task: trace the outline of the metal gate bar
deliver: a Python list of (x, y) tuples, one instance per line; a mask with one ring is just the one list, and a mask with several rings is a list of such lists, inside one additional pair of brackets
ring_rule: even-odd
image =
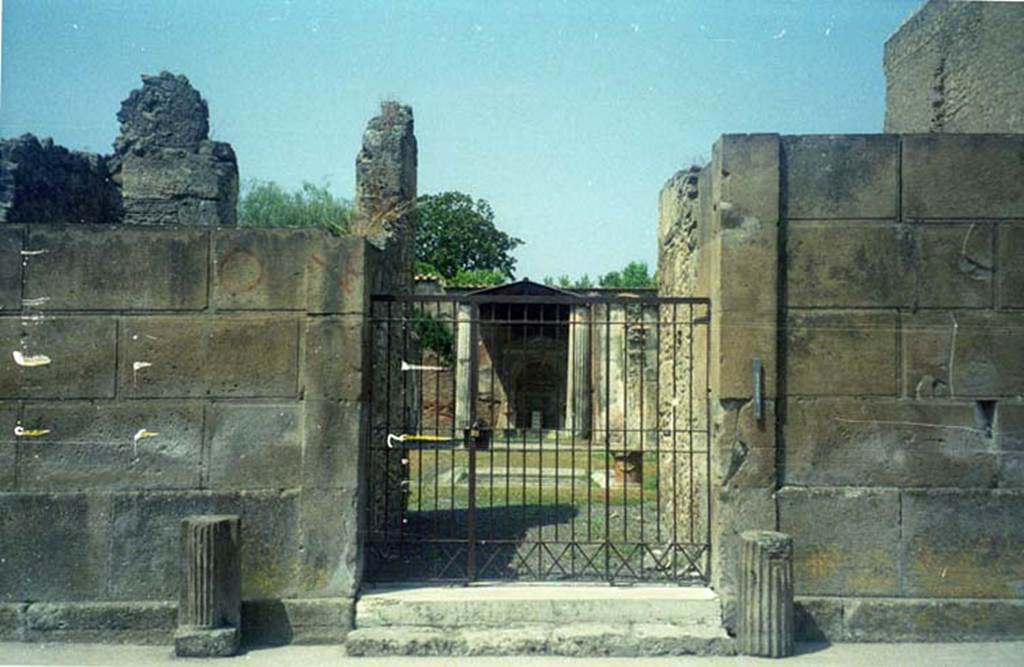
[(648, 581), (707, 583), (710, 536), (709, 378), (710, 304), (707, 299), (622, 296), (522, 295), (494, 291), (461, 295), (374, 296), (371, 317), (372, 360), (371, 421), (364, 479), (369, 483), (365, 535), (368, 581), (471, 581), (481, 579)]

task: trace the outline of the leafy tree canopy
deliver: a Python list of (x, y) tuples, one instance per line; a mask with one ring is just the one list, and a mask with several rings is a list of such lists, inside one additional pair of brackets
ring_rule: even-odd
[(305, 181), (296, 191), (288, 192), (272, 181), (249, 180), (244, 186), (238, 202), (238, 219), (240, 225), (266, 227), (321, 227), (339, 235), (348, 233), (353, 207), (349, 201), (332, 194), (327, 185), (319, 186)]
[(656, 273), (652, 275), (649, 270), (648, 266), (645, 262), (631, 261), (620, 271), (612, 271), (597, 277), (596, 285), (587, 273), (574, 280), (564, 274), (556, 278), (550, 276), (544, 277), (544, 284), (569, 289), (589, 289), (594, 287), (628, 289), (653, 288), (657, 286)]
[(432, 267), (451, 284), (461, 272), (489, 271), (501, 277), (501, 282), (513, 278), (516, 260), (510, 253), (524, 242), (497, 229), (494, 223), (494, 213), (489, 203), (482, 199), (473, 200), (471, 196), (458, 192), (445, 192), (434, 195), (421, 195), (417, 201), (417, 260)]

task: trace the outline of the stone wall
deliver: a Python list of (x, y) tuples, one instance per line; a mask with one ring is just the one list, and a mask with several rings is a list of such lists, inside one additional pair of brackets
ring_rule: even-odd
[(1017, 2), (967, 2), (951, 0), (930, 0), (886, 42), (884, 63), (887, 82), (885, 132), (1024, 132), (1024, 30), (1024, 4)]
[[(954, 639), (1019, 636), (1024, 625), (1024, 524), (1018, 519), (1023, 496), (1019, 435), (1024, 393), (1024, 274), (1018, 268), (1024, 221), (1024, 137), (1007, 135), (876, 135), (820, 136), (726, 135), (716, 144), (713, 160), (699, 175), (697, 243), (662, 247), (663, 291), (693, 285), (697, 294), (712, 298), (712, 528), (713, 582), (726, 599), (726, 619), (731, 623), (736, 534), (745, 528), (776, 528), (795, 536), (795, 588), (801, 602), (803, 637), (847, 640)], [(753, 418), (751, 360), (757, 356), (764, 363), (764, 420)], [(689, 273), (693, 280), (672, 283), (664, 277)]]
[(243, 527), (242, 573), (246, 634), (264, 639), (337, 640), (346, 633), (359, 577), (359, 470), (365, 411), (365, 314), (380, 255), (361, 238), (340, 239), (319, 231), (294, 230), (29, 224), (0, 226), (0, 342), (0, 634), (1, 638), (167, 641), (173, 628), (177, 593), (180, 520), (189, 513), (240, 513)]

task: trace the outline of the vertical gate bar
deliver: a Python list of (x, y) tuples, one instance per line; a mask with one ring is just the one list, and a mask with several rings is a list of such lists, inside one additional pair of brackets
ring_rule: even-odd
[(626, 466), (630, 435), (629, 421), (629, 337), (630, 333), (629, 316), (629, 304), (622, 304), (622, 380), (623, 384), (622, 391), (622, 459), (623, 479), (622, 488), (623, 542), (628, 542), (627, 530), (628, 496), (627, 498), (628, 478), (626, 471)]
[[(369, 338), (371, 349), (368, 356), (369, 364), (368, 372), (371, 379), (368, 389), (368, 402), (370, 417), (370, 427), (367, 431), (367, 440), (360, 445), (365, 448), (366, 455), (363, 459), (361, 472), (369, 487), (367, 497), (372, 499), (377, 491), (372, 474), (375, 450), (374, 443), (380, 439), (377, 431), (376, 398), (376, 379), (377, 365), (375, 357), (378, 350), (377, 342), (376, 315), (379, 309), (371, 297), (369, 320)], [(364, 524), (371, 546), (376, 544), (377, 539), (374, 529), (376, 518), (372, 500), (364, 505), (367, 519)], [(372, 579), (376, 569), (377, 559), (368, 554), (366, 561), (370, 570), (368, 579)], [(373, 555), (373, 548), (367, 550)]]
[(679, 511), (678, 494), (678, 447), (677, 438), (678, 416), (677, 410), (678, 386), (678, 313), (677, 304), (673, 302), (672, 309), (672, 383), (673, 387), (672, 432), (672, 452), (671, 456), (672, 484), (672, 579), (677, 580), (677, 560)]
[(661, 394), (661, 379), (662, 349), (663, 343), (661, 325), (663, 316), (661, 303), (657, 307), (657, 313), (655, 337), (657, 346), (657, 362), (655, 366), (656, 381), (655, 388), (655, 405), (656, 415), (655, 448), (656, 467), (655, 488), (656, 502), (655, 506), (656, 516), (656, 542), (660, 547), (662, 529), (661, 525), (662, 521), (661, 495), (660, 493), (662, 472), (664, 468), (661, 458), (660, 446), (663, 435), (662, 429), (663, 409)]
[[(705, 483), (710, 490), (711, 470), (711, 373), (710, 367), (711, 361), (711, 329), (712, 307), (709, 301), (705, 306), (705, 350), (704, 355), (705, 383), (704, 388), (705, 419), (704, 423), (706, 459), (705, 472)], [(704, 543), (709, 551), (711, 543), (711, 492), (705, 494), (705, 510), (706, 514)], [(707, 566), (704, 575), (705, 583), (710, 582), (712, 560), (710, 554), (703, 559)]]
[[(569, 354), (573, 349), (569, 343), (568, 330), (566, 330), (566, 357), (567, 366), (564, 372), (559, 375), (566, 380), (565, 400), (559, 401), (560, 393), (556, 392), (556, 401), (555, 412), (556, 416), (555, 429), (555, 452), (554, 456), (555, 462), (555, 470), (554, 509), (553, 515), (554, 523), (554, 541), (557, 545), (559, 538), (559, 513), (560, 509), (559, 498), (560, 473), (561, 455), (559, 450), (560, 430), (560, 424), (564, 428), (569, 391), (568, 374), (575, 366), (573, 358)], [(555, 316), (555, 331), (556, 349), (560, 348), (559, 342), (562, 328), (560, 324), (563, 311), (567, 306), (557, 305)], [(567, 317), (566, 322), (570, 322)]]
[[(493, 344), (487, 349), (490, 357), (489, 387), (490, 395), (489, 422), (488, 427), (492, 429), (488, 449), (488, 458), (489, 462), (488, 479), (489, 496), (488, 503), (488, 523), (487, 534), (488, 538), (493, 539), (495, 530), (494, 503), (494, 431), (498, 421), (495, 415), (496, 396), (495, 383), (495, 356), (500, 352), (496, 349), (497, 311), (497, 305), (491, 305), (489, 309), (490, 315), (490, 322), (487, 340)], [(488, 343), (484, 343), (486, 348)]]
[(640, 435), (639, 441), (640, 445), (640, 471), (639, 494), (639, 544), (645, 544), (644, 509), (645, 500), (644, 493), (644, 464), (646, 455), (645, 440), (646, 423), (645, 418), (645, 398), (644, 389), (646, 382), (646, 367), (645, 361), (648, 345), (648, 334), (646, 326), (647, 305), (640, 305), (641, 342), (640, 367), (640, 395), (639, 399)]
[[(575, 579), (576, 531), (576, 486), (574, 482), (570, 488), (570, 501), (571, 499), (569, 548), (570, 558), (570, 577)], [(576, 471), (576, 438), (577, 430), (574, 422), (570, 427), (570, 448), (571, 468)], [(577, 334), (578, 321), (571, 317), (568, 332), (574, 349), (580, 343)], [(576, 404), (577, 391), (572, 397), (574, 415), (581, 406)], [(581, 372), (585, 369), (576, 366), (574, 361), (573, 373)], [(589, 491), (591, 482), (588, 471), (586, 483)], [(581, 382), (583, 377), (578, 377), (575, 382)], [(588, 321), (590, 308), (589, 303), (586, 307), (588, 311)], [(587, 356), (583, 358), (591, 358)]]
[[(392, 430), (391, 419), (392, 379), (393, 370), (392, 345), (393, 329), (394, 325), (392, 321), (392, 302), (388, 301), (387, 306), (387, 325), (385, 365), (386, 385), (387, 392), (385, 400), (385, 418), (386, 432), (389, 436)], [(390, 491), (390, 478), (389, 471), (391, 467), (391, 451), (389, 447), (385, 447), (382, 452), (383, 456), (384, 497), (383, 508), (383, 520), (384, 540), (388, 542), (390, 523), (389, 511)]]
[[(410, 408), (408, 404), (409, 390), (408, 372), (401, 372), (401, 361), (408, 361), (409, 355), (409, 332), (412, 314), (412, 303), (404, 300), (400, 309), (402, 316), (402, 334), (400, 358), (398, 366), (401, 379), (401, 410), (400, 414), (401, 430), (403, 434), (410, 432), (409, 415)], [(398, 540), (400, 544), (404, 543), (404, 527), (405, 521), (404, 490), (402, 486), (406, 481), (402, 462), (405, 458), (406, 448), (404, 444), (398, 453), (398, 465), (388, 467), (395, 467), (400, 473), (395, 483), (399, 486), (396, 490), (398, 529)]]
[(604, 500), (604, 531), (605, 577), (609, 582), (612, 580), (610, 570), (610, 498), (612, 479), (609, 464), (611, 457), (611, 426), (610, 419), (611, 385), (610, 371), (611, 365), (611, 323), (612, 309), (610, 305), (605, 310), (605, 358), (604, 362), (605, 392), (605, 433), (604, 456), (605, 477)]
[(688, 424), (687, 433), (689, 465), (689, 495), (690, 533), (688, 542), (696, 543), (694, 510), (696, 504), (695, 500), (694, 473), (693, 465), (694, 451), (693, 441), (694, 433), (693, 380), (693, 324), (694, 308), (692, 302), (688, 308), (689, 319), (687, 324), (688, 332), (688, 394), (688, 403), (689, 403), (687, 420)]
[(475, 430), (471, 427), (466, 432), (466, 439), (465, 444), (468, 449), (469, 471), (468, 494), (467, 527), (467, 581), (471, 582), (476, 580), (476, 479), (477, 465), (476, 456), (477, 446)]
[[(543, 445), (544, 423), (544, 413), (542, 409), (538, 439), (538, 462), (537, 466), (538, 482), (537, 487), (538, 499), (537, 503), (538, 545), (537, 549), (538, 559), (538, 577), (542, 571), (541, 556), (543, 549), (544, 535), (543, 531), (544, 525), (543, 482)], [(537, 307), (539, 314), (538, 339), (544, 339), (546, 333), (545, 318), (546, 306), (540, 303)], [(524, 480), (525, 478), (525, 466), (524, 464)]]
[[(522, 429), (522, 445), (521, 454), (522, 461), (520, 514), (521, 520), (520, 530), (525, 534), (527, 525), (526, 498), (526, 456), (528, 435), (529, 427), (532, 426), (532, 412), (529, 416), (528, 425)], [(521, 364), (520, 368), (525, 368), (526, 354), (531, 309), (530, 305), (525, 305), (524, 310), (523, 341), (520, 349), (521, 357)], [(528, 412), (528, 406), (524, 405), (524, 411)]]

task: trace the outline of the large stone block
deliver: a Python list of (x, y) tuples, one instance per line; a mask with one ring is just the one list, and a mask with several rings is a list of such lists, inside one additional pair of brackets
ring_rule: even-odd
[(1024, 489), (1024, 452), (1006, 452), (998, 455), (999, 465), (999, 488), (1005, 488)]
[(952, 224), (920, 225), (915, 227), (919, 244), (917, 274), (917, 305), (926, 308), (991, 308), (993, 297), (993, 279), (995, 270), (993, 244), (995, 235), (993, 225), (982, 223)]
[(301, 467), (303, 446), (301, 408), (298, 404), (272, 404), (244, 405), (229, 403), (216, 403), (207, 409), (207, 422), (209, 457), (209, 486), (215, 489), (233, 489), (290, 488), (301, 484)]
[(262, 317), (148, 317), (126, 318), (122, 325), (119, 385), (123, 395), (131, 398), (208, 396), (213, 397), (267, 397), (290, 398), (297, 396), (298, 374), (298, 321), (293, 316)]
[(1003, 451), (1010, 451), (1019, 452), (1024, 451), (1024, 403), (1017, 401), (1012, 402), (1002, 401), (996, 405), (994, 424), (993, 428), (999, 449)]
[(1024, 255), (1024, 224), (1003, 223), (999, 227), (998, 235), (999, 258), (999, 288), (998, 305), (1003, 308), (1024, 308), (1024, 262), (1019, 261)]
[(924, 134), (903, 136), (902, 188), (903, 214), (906, 219), (935, 219), (1024, 218), (1024, 135), (949, 134)]
[(740, 488), (725, 486), (720, 488), (716, 487), (712, 491), (712, 501), (711, 514), (714, 519), (711, 523), (711, 569), (712, 585), (722, 598), (723, 610), (723, 625), (735, 629), (736, 617), (736, 570), (739, 558), (739, 534), (746, 530), (761, 529), (774, 529), (778, 522), (773, 488)]
[(1003, 396), (1017, 396), (1024, 393), (1024, 355), (1020, 352), (1024, 337), (1024, 313), (948, 313), (919, 313), (903, 319), (903, 342), (905, 366), (904, 389), (909, 395), (993, 398)]
[(214, 232), (214, 267), (213, 304), (219, 309), (276, 310), (306, 310), (306, 289), (305, 280), (306, 266), (311, 250), (312, 231), (299, 229), (273, 229), (244, 228), (240, 229), (219, 229)]
[(35, 226), (29, 227), (28, 248), (40, 254), (27, 257), (24, 298), (40, 302), (39, 307), (48, 310), (196, 310), (206, 308), (207, 302), (208, 234), (198, 229), (162, 229), (116, 226)]
[(369, 374), (362, 371), (369, 361), (369, 340), (366, 321), (360, 314), (351, 316), (307, 318), (305, 326), (305, 341), (301, 380), (304, 396), (308, 399), (362, 400), (368, 393)]
[(14, 429), (20, 425), (19, 416), (19, 407), (16, 402), (0, 403), (0, 492), (15, 491), (17, 450), (17, 436)]
[(368, 242), (365, 238), (357, 236), (338, 238), (322, 231), (319, 236), (312, 238), (309, 255), (306, 262), (307, 311), (311, 313), (358, 314), (369, 312), (371, 294), (384, 291), (384, 256), (382, 251)]
[(242, 603), (242, 632), (244, 641), (255, 641), (261, 643), (334, 644), (343, 642), (354, 623), (355, 612), (353, 599), (345, 597), (267, 600), (255, 600)]
[(843, 607), (842, 598), (830, 597), (817, 597), (801, 596), (794, 599), (795, 623), (795, 640), (806, 642), (820, 642), (841, 641), (843, 637)]
[(1024, 492), (1017, 490), (945, 490), (939, 491), (909, 490), (902, 492), (902, 545), (900, 562), (903, 575), (902, 595), (924, 597), (984, 598), (1018, 598), (1024, 594), (1024, 524), (1019, 520)]
[(889, 642), (913, 641), (960, 642), (1020, 639), (1024, 636), (1024, 601), (1012, 600), (859, 598), (843, 600), (844, 641)]
[(307, 400), (303, 402), (304, 418), (304, 443), (302, 467), (302, 482), (305, 489), (356, 487), (362, 470), (364, 438), (368, 428), (366, 410), (362, 402)]
[(364, 516), (361, 510), (361, 490), (357, 487), (304, 490), (300, 501), (301, 545), (300, 552), (301, 556), (298, 597), (355, 597), (361, 583), (363, 532), (359, 529)]
[(888, 486), (989, 487), (996, 478), (998, 463), (991, 449), (993, 440), (974, 403), (928, 402), (888, 399), (878, 400), (840, 398), (793, 400), (788, 403), (784, 428), (783, 467), (785, 484), (805, 486)]
[(88, 317), (45, 317), (40, 315), (17, 318), (0, 318), (0, 398), (109, 398), (114, 396), (114, 378), (116, 366), (116, 320), (112, 318)]
[(885, 312), (825, 312), (789, 311), (787, 323), (786, 371), (787, 391), (790, 395), (895, 395), (897, 388), (897, 314)]
[[(717, 388), (718, 397), (724, 399), (750, 399), (753, 395), (753, 362), (755, 358), (761, 359), (763, 371), (763, 396), (770, 399), (777, 395), (777, 315), (754, 315), (740, 311), (725, 311), (717, 310), (712, 323), (712, 336), (718, 340), (712, 347), (714, 357), (711, 368), (712, 386)], [(703, 351), (695, 347), (695, 354), (702, 355)]]
[(109, 497), (78, 494), (13, 494), (0, 494), (0, 553), (4, 556), (0, 570), (0, 601), (69, 601), (102, 599), (105, 594), (108, 570), (109, 527), (112, 517)]
[(23, 259), (21, 253), (23, 246), (22, 240), (24, 232), (21, 226), (6, 225), (0, 228), (0, 312), (21, 309), (22, 287), (22, 271)]
[(800, 135), (781, 137), (784, 171), (784, 208), (787, 219), (853, 219), (876, 218), (890, 219), (898, 216), (898, 137), (883, 135)]
[(49, 431), (43, 436), (20, 439), (18, 471), (19, 490), (52, 491), (189, 488), (198, 486), (202, 445), (203, 410), (201, 405), (158, 401), (115, 403), (69, 403), (27, 404), (22, 419), (25, 429)]
[(173, 603), (140, 601), (121, 602), (90, 601), (73, 603), (61, 602), (41, 602), (28, 605), (23, 611), (21, 640), (34, 641), (99, 643), (168, 644), (173, 634), (176, 607)]
[(786, 236), (786, 288), (787, 304), (791, 307), (895, 307), (911, 305), (913, 299), (915, 247), (911, 232), (906, 226), (860, 222), (835, 221), (789, 223)]
[(900, 497), (896, 490), (838, 489), (819, 489), (784, 487), (778, 493), (779, 529), (793, 537), (795, 592), (800, 595), (895, 595), (899, 590), (899, 574), (894, 566), (899, 554), (900, 524)]
[(241, 516), (243, 528), (242, 545), (242, 598), (275, 598), (289, 595), (295, 585), (298, 544), (298, 493), (294, 491), (279, 492), (257, 491), (228, 493), (192, 492), (163, 492), (117, 495), (113, 497), (114, 519), (110, 541), (110, 566), (109, 599), (121, 600), (150, 599), (174, 600), (178, 597), (181, 518), (194, 514), (236, 514)]

